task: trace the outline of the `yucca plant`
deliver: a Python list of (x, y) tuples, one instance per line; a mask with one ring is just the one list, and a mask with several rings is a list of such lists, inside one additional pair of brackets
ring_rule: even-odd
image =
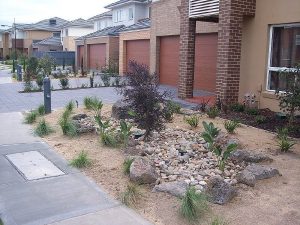
[(127, 175), (130, 174), (130, 169), (132, 162), (133, 164), (134, 159), (132, 158), (128, 158), (124, 160), (123, 165), (123, 173)]
[(50, 126), (45, 120), (46, 119), (42, 119), (41, 122), (40, 120), (36, 128), (35, 129), (35, 134), (36, 134), (41, 137), (47, 136), (48, 135), (53, 132), (54, 132), (53, 130)]
[(195, 222), (199, 220), (203, 216), (206, 211), (208, 211), (207, 197), (202, 193), (197, 193), (195, 187), (189, 187), (186, 192), (184, 196), (181, 200), (181, 204), (180, 211), (181, 215), (190, 222)]
[(37, 109), (38, 114), (41, 116), (45, 114), (45, 107), (42, 103), (42, 105), (40, 105)]
[(119, 133), (121, 140), (124, 144), (126, 146), (127, 146), (131, 133), (132, 135), (131, 127), (132, 129), (132, 125), (130, 123), (126, 123), (126, 121), (122, 120), (120, 122), (120, 133)]
[(79, 155), (72, 160), (71, 159), (70, 165), (77, 168), (85, 168), (91, 165), (91, 161), (88, 157), (88, 154), (86, 152), (82, 151), (81, 151)]
[(221, 146), (220, 145), (214, 146), (213, 152), (217, 155), (218, 161), (218, 166), (221, 171), (224, 171), (226, 163), (226, 162), (229, 157), (237, 148), (237, 144), (233, 143), (231, 144), (229, 144), (225, 149)]
[(32, 123), (36, 122), (37, 116), (38, 118), (38, 113), (35, 111), (31, 111), (25, 115), (25, 123), (28, 124), (34, 124)]
[(103, 104), (101, 100), (100, 100), (96, 97), (85, 97), (84, 100), (84, 104), (85, 108), (89, 110), (93, 110), (95, 113), (95, 115), (101, 115), (101, 110), (103, 106)]
[(120, 196), (121, 202), (127, 206), (135, 207), (139, 200), (143, 196), (138, 186), (138, 185), (130, 183), (131, 184), (128, 184), (125, 191), (120, 194)]
[(185, 119), (184, 119), (186, 123), (190, 125), (193, 129), (194, 128), (198, 127), (199, 123), (199, 116), (195, 115), (191, 115), (193, 116), (185, 117)]
[(240, 126), (240, 125), (238, 121), (225, 121), (224, 126), (227, 131), (229, 134), (233, 134), (235, 132), (236, 128)]
[(281, 151), (282, 152), (287, 152), (296, 144), (288, 139), (290, 138), (281, 138), (277, 141), (277, 145)]

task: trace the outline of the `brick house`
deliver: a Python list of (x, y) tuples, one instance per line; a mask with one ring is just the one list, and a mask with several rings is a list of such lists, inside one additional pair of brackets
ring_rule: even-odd
[(150, 70), (159, 72), (161, 83), (177, 86), (179, 97), (184, 98), (193, 98), (193, 89), (200, 89), (215, 92), (218, 97), (225, 102), (243, 101), (244, 93), (255, 93), (260, 108), (269, 108), (273, 110), (278, 110), (278, 104), (274, 92), (275, 86), (284, 86), (284, 81), (280, 80), (278, 73), (281, 69), (292, 67), (295, 63), (300, 62), (300, 0), (214, 0), (209, 1), (203, 0), (160, 0), (152, 3), (152, 18), (150, 53)]

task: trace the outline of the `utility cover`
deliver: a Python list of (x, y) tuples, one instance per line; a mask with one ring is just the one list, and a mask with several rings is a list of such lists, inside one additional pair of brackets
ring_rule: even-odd
[(6, 156), (9, 160), (27, 180), (35, 180), (39, 179), (46, 178), (63, 175), (64, 173), (58, 168), (50, 161), (37, 151), (28, 151), (30, 152), (26, 152), (11, 154), (6, 155)]

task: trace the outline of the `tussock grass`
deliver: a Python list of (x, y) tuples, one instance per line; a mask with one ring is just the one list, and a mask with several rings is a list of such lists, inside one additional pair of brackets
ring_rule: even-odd
[(82, 151), (79, 155), (72, 160), (71, 159), (70, 165), (77, 168), (85, 168), (91, 165), (91, 161), (88, 157), (88, 154), (86, 152)]
[(38, 113), (36, 111), (32, 111), (30, 112), (25, 115), (25, 123), (27, 124), (31, 124), (35, 123), (38, 116)]
[(235, 121), (225, 121), (224, 126), (227, 131), (229, 134), (233, 134), (235, 132), (236, 128), (238, 128), (240, 126), (239, 122)]
[(138, 186), (138, 185), (130, 183), (131, 184), (128, 184), (125, 191), (120, 194), (120, 196), (121, 202), (127, 206), (131, 207), (135, 207), (139, 200), (141, 199), (142, 195), (142, 194)]
[(35, 129), (35, 134), (36, 134), (41, 137), (47, 136), (48, 135), (53, 132), (55, 131), (50, 127), (50, 125), (44, 120), (46, 119), (42, 119), (38, 124)]
[(193, 128), (194, 128), (198, 127), (199, 123), (199, 116), (195, 115), (193, 115), (185, 118), (185, 122), (191, 126)]
[(134, 159), (130, 158), (128, 158), (124, 160), (123, 165), (123, 172), (125, 175), (129, 175), (130, 173), (130, 169), (132, 162), (133, 164)]
[(38, 115), (41, 115), (39, 116), (45, 115), (45, 106), (44, 105), (40, 105), (37, 109)]

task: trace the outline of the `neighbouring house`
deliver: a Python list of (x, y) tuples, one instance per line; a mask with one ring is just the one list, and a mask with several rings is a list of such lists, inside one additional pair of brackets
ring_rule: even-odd
[[(13, 51), (11, 50), (17, 48), (15, 49), (19, 52), (29, 55), (31, 55), (33, 51), (33, 44), (34, 44), (48, 38), (53, 37), (59, 37), (60, 39), (61, 33), (61, 26), (67, 22), (66, 20), (56, 17), (47, 19), (31, 24), (14, 24), (16, 29), (13, 28), (6, 30), (4, 34), (5, 38), (3, 49), (4, 55), (8, 55)], [(14, 34), (15, 29), (17, 34)], [(8, 36), (8, 42), (7, 39), (7, 34)], [(3, 40), (3, 34), (2, 37)], [(16, 36), (16, 41), (15, 39)]]
[(194, 0), (160, 0), (151, 4), (151, 24), (150, 65), (151, 70), (160, 72), (160, 83), (177, 86), (179, 98), (193, 98), (193, 90), (206, 90), (212, 92), (225, 103), (242, 102), (246, 93), (254, 93), (257, 97), (257, 103), (260, 108), (269, 108), (275, 111), (279, 110), (275, 92), (275, 86), (284, 86), (284, 81), (279, 78), (279, 71), (293, 66), (300, 61), (300, 0), (216, 0), (212, 1)]
[(94, 23), (93, 30), (94, 28), (94, 32), (101, 30), (107, 27), (111, 27), (113, 23), (112, 22), (112, 11), (109, 11), (102, 13), (93, 17), (88, 20), (91, 21)]
[(48, 38), (43, 40), (32, 44), (33, 52), (33, 53), (37, 51), (40, 52), (57, 51), (61, 51), (63, 50), (63, 46), (61, 42), (61, 38), (59, 37), (50, 37)]
[(148, 18), (138, 21), (137, 23), (127, 27), (123, 28), (119, 35), (119, 73), (122, 75), (128, 73), (128, 66), (130, 61), (135, 61), (141, 64), (143, 64), (149, 67), (150, 63), (150, 32), (151, 20)]
[(95, 32), (76, 39), (76, 64), (77, 68), (84, 68), (84, 70), (98, 70), (112, 62), (119, 65), (119, 34), (123, 28), (139, 23), (141, 19), (149, 18), (149, 9), (151, 1), (147, 0), (121, 0), (104, 7), (110, 10), (110, 11), (91, 18), (88, 20), (94, 21), (94, 28)]
[(4, 59), (5, 57), (3, 46), (4, 46), (4, 37), (5, 39), (4, 35), (5, 31), (4, 30), (0, 30), (0, 60)]
[(61, 28), (61, 41), (63, 48), (64, 51), (75, 51), (75, 38), (86, 35), (94, 31), (94, 26), (93, 22), (89, 20), (85, 20), (81, 18), (65, 23)]
[(85, 71), (92, 70), (99, 70), (110, 63), (108, 62), (111, 61), (118, 62), (119, 54), (119, 31), (125, 26), (119, 25), (121, 26), (108, 27), (103, 29), (81, 37), (76, 39), (76, 65), (78, 69), (80, 68)]

